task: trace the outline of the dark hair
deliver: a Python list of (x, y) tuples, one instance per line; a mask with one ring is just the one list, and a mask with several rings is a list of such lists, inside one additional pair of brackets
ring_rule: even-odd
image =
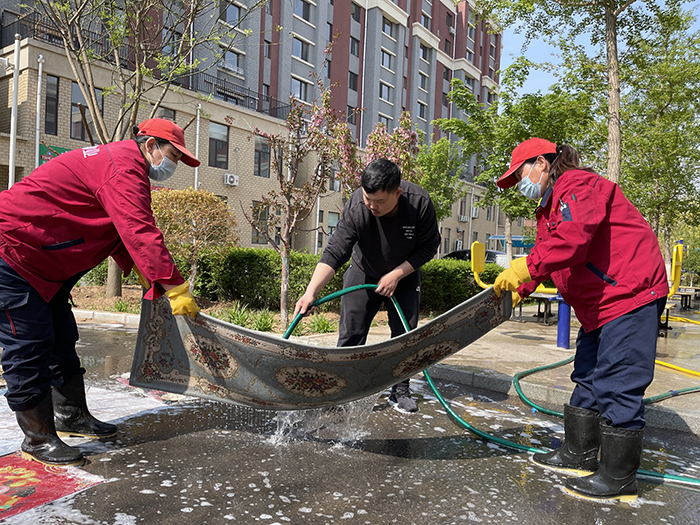
[(139, 130), (138, 126), (133, 126), (132, 130), (133, 138), (138, 145), (145, 144), (150, 137), (154, 138), (159, 146), (163, 146), (168, 144), (172, 144), (168, 140), (157, 137), (150, 135), (139, 135)]
[(559, 145), (556, 149), (556, 153), (549, 153), (537, 156), (527, 160), (522, 164), (534, 163), (538, 157), (542, 157), (550, 164), (549, 179), (548, 186), (553, 187), (558, 177), (567, 171), (574, 170), (581, 170), (593, 172), (593, 168), (580, 166), (580, 157), (578, 151), (570, 145)]
[(361, 184), (366, 193), (374, 193), (377, 191), (393, 192), (398, 188), (401, 180), (401, 172), (399, 167), (393, 162), (384, 158), (380, 158), (373, 161), (365, 167), (361, 177)]

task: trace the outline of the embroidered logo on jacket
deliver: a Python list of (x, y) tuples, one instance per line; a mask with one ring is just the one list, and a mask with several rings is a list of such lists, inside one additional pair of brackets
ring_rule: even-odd
[(99, 152), (99, 146), (90, 146), (88, 147), (82, 148), (84, 158), (90, 157), (98, 154)]

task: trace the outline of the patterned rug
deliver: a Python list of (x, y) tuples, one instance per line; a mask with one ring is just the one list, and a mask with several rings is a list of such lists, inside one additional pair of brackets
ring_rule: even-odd
[(511, 313), (511, 294), (504, 294), (499, 299), (490, 288), (407, 334), (380, 343), (353, 347), (317, 347), (232, 325), (201, 313), (194, 319), (184, 316), (173, 316), (167, 298), (143, 302), (137, 344), (130, 379), (130, 385), (279, 411), (325, 407), (350, 402), (381, 391), (459, 351), (509, 318)]
[(72, 467), (57, 467), (45, 465), (36, 461), (23, 460), (18, 453), (0, 457), (0, 521), (38, 506), (51, 502), (103, 482), (103, 478)]

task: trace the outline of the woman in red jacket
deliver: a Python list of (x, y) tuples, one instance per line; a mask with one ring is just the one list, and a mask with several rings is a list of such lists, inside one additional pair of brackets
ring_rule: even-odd
[(643, 396), (653, 377), (659, 319), (665, 305), (668, 287), (665, 265), (654, 233), (640, 213), (623, 194), (618, 186), (587, 168), (580, 167), (578, 151), (569, 146), (559, 146), (537, 137), (521, 143), (513, 152), (510, 168), (497, 182), (500, 188), (515, 186), (526, 196), (537, 201), (537, 242), (527, 257), (513, 260), (510, 267), (499, 275), (494, 285), (496, 293), (507, 290), (526, 298), (542, 282), (551, 277), (563, 299), (572, 306), (582, 326), (578, 334), (572, 380), (576, 385), (564, 412), (565, 440), (560, 448), (548, 454), (535, 454), (533, 460), (537, 465), (567, 472), (591, 475), (566, 480), (566, 489), (577, 495), (600, 499), (635, 499), (637, 495), (636, 472), (640, 463), (645, 422)]
[(84, 274), (111, 255), (126, 274), (138, 265), (141, 276), (153, 285), (146, 295), (149, 300), (164, 293), (170, 298), (173, 313), (195, 316), (198, 310), (187, 284), (176, 269), (153, 218), (149, 179), (161, 181), (171, 177), (179, 160), (195, 168), (200, 162), (185, 148), (183, 129), (164, 119), (149, 119), (134, 130), (135, 139), (79, 149), (65, 153), (38, 168), (29, 176), (0, 194), (0, 343), (2, 349), (3, 376), (7, 384), (6, 398), (25, 436), (21, 448), (23, 457), (54, 465), (78, 465), (84, 460), (80, 451), (63, 443), (56, 434), (101, 438), (116, 434), (117, 426), (96, 420), (87, 410), (82, 369), (75, 348), (79, 333), (69, 303), (70, 290)]

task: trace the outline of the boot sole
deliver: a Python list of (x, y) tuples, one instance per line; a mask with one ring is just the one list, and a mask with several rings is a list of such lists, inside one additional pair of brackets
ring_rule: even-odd
[(638, 495), (622, 495), (616, 496), (598, 497), (579, 493), (572, 490), (567, 487), (565, 487), (566, 492), (573, 496), (577, 498), (594, 501), (601, 502), (611, 501), (632, 502), (638, 500)]
[(538, 462), (531, 458), (529, 459), (533, 464), (545, 469), (571, 475), (574, 476), (581, 477), (593, 474), (595, 471), (590, 470), (578, 469), (574, 468), (556, 467), (552, 466)]
[(22, 459), (31, 461), (35, 461), (42, 464), (50, 466), (60, 467), (77, 466), (82, 466), (85, 462), (84, 457), (79, 460), (72, 462), (63, 463), (51, 462), (44, 461), (24, 451), (21, 451), (21, 455)]
[(69, 437), (80, 438), (97, 439), (108, 438), (117, 435), (118, 431), (111, 433), (102, 435), (88, 434), (81, 433), (77, 432), (63, 431), (57, 431), (56, 434), (60, 437)]

